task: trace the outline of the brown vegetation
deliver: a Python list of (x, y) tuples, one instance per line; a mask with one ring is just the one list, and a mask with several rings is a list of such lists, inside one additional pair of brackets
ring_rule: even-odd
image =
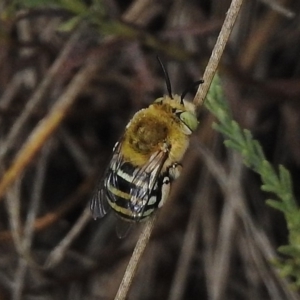
[[(118, 34), (102, 31), (86, 22), (70, 32), (58, 31), (59, 25), (70, 18), (70, 14), (62, 10), (46, 9), (22, 10), (2, 18), (0, 25), (0, 164), (1, 168), (0, 193), (6, 193), (0, 200), (0, 299), (113, 299), (117, 290), (137, 239), (141, 225), (134, 227), (127, 238), (120, 240), (115, 233), (116, 220), (112, 214), (102, 220), (92, 221), (87, 203), (99, 177), (104, 172), (114, 144), (118, 139), (131, 116), (139, 109), (148, 105), (165, 91), (164, 79), (156, 59), (157, 52), (165, 63), (169, 72), (174, 92), (181, 93), (192, 81), (201, 79), (230, 3), (224, 0), (190, 1), (105, 1), (109, 20), (120, 20), (124, 27)], [(223, 299), (300, 299), (297, 293), (289, 290), (288, 282), (280, 278), (270, 262), (277, 257), (276, 248), (286, 243), (286, 225), (281, 213), (265, 205), (268, 195), (260, 191), (259, 178), (243, 166), (239, 155), (224, 147), (222, 136), (211, 129), (213, 118), (206, 110), (201, 109), (199, 129), (183, 162), (183, 175), (174, 185), (170, 201), (159, 213), (154, 233), (144, 255), (128, 299)], [(299, 1), (278, 1), (278, 7), (268, 1), (246, 1), (234, 29), (219, 68), (225, 94), (235, 119), (261, 142), (268, 158), (274, 165), (283, 164), (292, 172), (296, 195), (299, 195), (300, 136), (298, 132), (300, 123), (300, 79), (300, 60)], [(8, 8), (0, 3), (0, 12)]]

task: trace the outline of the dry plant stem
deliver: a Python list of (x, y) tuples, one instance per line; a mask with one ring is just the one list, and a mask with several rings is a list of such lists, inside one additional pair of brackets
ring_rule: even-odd
[[(97, 175), (93, 174), (88, 176), (72, 194), (54, 211), (50, 212), (43, 216), (35, 220), (34, 225), (34, 232), (39, 232), (45, 229), (54, 224), (65, 214), (73, 208), (77, 206), (85, 195), (92, 190), (96, 182)], [(0, 232), (0, 243), (12, 241), (13, 237), (12, 236), (12, 232), (8, 230)], [(21, 232), (25, 229), (21, 228)]]
[[(202, 84), (198, 90), (196, 95), (193, 101), (198, 108), (202, 105), (207, 93), (215, 73), (224, 49), (229, 37), (241, 6), (243, 1), (244, 0), (233, 0), (229, 9), (220, 33), (208, 64), (204, 74), (204, 84)], [(146, 223), (144, 229), (141, 234), (138, 241), (130, 261), (126, 270), (122, 281), (116, 296), (114, 300), (119, 300), (126, 299), (128, 292), (139, 262), (149, 240), (153, 227), (154, 227), (155, 217), (153, 217)]]
[(281, 4), (283, 3), (278, 3), (278, 1), (266, 0), (260, 0), (261, 2), (266, 4), (267, 5), (272, 9), (282, 15), (286, 17), (287, 18), (291, 18), (295, 17), (295, 13), (292, 11), (286, 8)]
[(183, 295), (185, 288), (188, 283), (189, 269), (192, 261), (194, 257), (194, 253), (196, 248), (197, 242), (197, 236), (200, 228), (199, 224), (203, 205), (203, 201), (196, 201), (202, 199), (206, 199), (210, 189), (210, 179), (207, 171), (205, 168), (199, 178), (203, 178), (202, 184), (198, 186), (198, 192), (195, 192), (197, 196), (193, 204), (189, 218), (188, 225), (185, 233), (180, 255), (178, 261), (172, 284), (169, 295), (168, 300), (178, 300), (183, 299)]
[(45, 264), (45, 268), (47, 269), (52, 268), (59, 264), (64, 257), (66, 252), (71, 244), (74, 240), (81, 232), (85, 225), (90, 221), (91, 217), (90, 209), (91, 208), (87, 207), (86, 208), (78, 219), (76, 223), (72, 226), (72, 228), (59, 244), (52, 250), (47, 259)]
[(152, 231), (154, 227), (155, 221), (157, 217), (157, 214), (154, 214), (147, 222), (144, 226), (142, 231), (139, 237), (139, 239), (135, 247), (134, 251), (128, 264), (124, 275), (122, 281), (120, 285), (117, 293), (115, 297), (115, 300), (125, 300), (127, 296), (139, 263), (150, 238)]
[(86, 176), (87, 175), (92, 173), (94, 168), (90, 162), (88, 157), (78, 143), (72, 136), (68, 131), (66, 128), (62, 128), (59, 133), (59, 136), (61, 141), (66, 147), (76, 163), (78, 168), (82, 174)]
[(130, 22), (136, 22), (140, 15), (152, 4), (153, 6), (153, 1), (151, 0), (137, 0), (133, 2), (127, 11), (123, 14), (122, 19), (123, 20), (127, 22), (130, 20)]
[(227, 191), (225, 195), (226, 199), (222, 212), (220, 223), (220, 228), (216, 245), (216, 249), (214, 252), (214, 261), (211, 274), (211, 286), (214, 286), (211, 290), (211, 298), (217, 300), (222, 299), (227, 285), (228, 276), (227, 275), (230, 268), (230, 257), (234, 255), (232, 253), (233, 251), (234, 239), (236, 232), (239, 227), (237, 226), (238, 220), (238, 215), (236, 210), (231, 203), (236, 199), (240, 185), (242, 166), (241, 158), (236, 153), (232, 153), (230, 161), (230, 172), (226, 178), (227, 183), (226, 186)]
[[(249, 37), (245, 44), (243, 45), (243, 49), (240, 53), (239, 61), (238, 63), (245, 72), (249, 71), (253, 67), (254, 63), (257, 59), (266, 43), (268, 43), (270, 35), (273, 33), (274, 29), (282, 16), (278, 14), (279, 13), (270, 9), (264, 16), (257, 24), (255, 29)], [(279, 4), (284, 5), (290, 1), (288, 0), (281, 0)]]
[(24, 282), (26, 274), (28, 268), (28, 264), (27, 263), (23, 257), (20, 257), (19, 260), (19, 264), (14, 277), (15, 277), (13, 293), (12, 294), (12, 300), (21, 300), (22, 298), (24, 286)]
[[(203, 147), (196, 147), (204, 158), (203, 161), (218, 183), (230, 206), (234, 212), (242, 221), (245, 229), (242, 233), (243, 237), (247, 231), (247, 238), (255, 248), (255, 249), (261, 253), (265, 261), (273, 261), (276, 256), (274, 249), (268, 237), (263, 230), (256, 226), (249, 212), (245, 203), (245, 197), (243, 194), (241, 186), (238, 182), (234, 181), (234, 177), (237, 171), (231, 170), (234, 172), (228, 176), (223, 166), (219, 163), (216, 160), (208, 150), (202, 146)], [(208, 285), (212, 287), (211, 295), (211, 299), (218, 299), (217, 297), (222, 294), (215, 295), (215, 289), (216, 285), (221, 284), (221, 278), (217, 279), (218, 276), (214, 273), (216, 268), (209, 268), (213, 271), (209, 276), (213, 278), (210, 284)], [(280, 277), (275, 270), (272, 269), (275, 281), (279, 287), (278, 282), (286, 282), (282, 286), (288, 286), (286, 279)], [(215, 252), (213, 259), (215, 261), (216, 267), (220, 262), (216, 262), (216, 258), (222, 255), (224, 251), (224, 246), (221, 242), (218, 248), (219, 253)], [(282, 299), (298, 299), (298, 295), (290, 290), (285, 289), (284, 293), (288, 296)], [(259, 264), (257, 264), (257, 269), (261, 268)], [(232, 188), (232, 184), (236, 184), (234, 188)], [(255, 259), (255, 255), (253, 255), (253, 259)], [(264, 280), (264, 276), (260, 277)], [(216, 298), (212, 297), (213, 294)], [(270, 296), (272, 293), (270, 290)], [(270, 283), (266, 283), (266, 285)]]
[(21, 195), (20, 189), (22, 180), (21, 176), (8, 191), (5, 203), (6, 203), (8, 214), (10, 226), (12, 238), (16, 248), (19, 252), (21, 252), (22, 246), (21, 239), (22, 241), (21, 232), (21, 227), (22, 227), (20, 215), (21, 213), (20, 195)]
[(29, 252), (32, 244), (32, 240), (34, 236), (34, 225), (37, 215), (39, 207), (42, 197), (42, 191), (44, 184), (46, 173), (48, 159), (52, 149), (52, 144), (50, 140), (49, 142), (45, 144), (43, 148), (37, 164), (36, 173), (30, 201), (27, 217), (24, 227), (23, 239), (22, 243), (23, 253)]
[(0, 162), (11, 147), (15, 144), (16, 140), (21, 132), (24, 125), (25, 124), (35, 108), (39, 103), (45, 93), (49, 87), (54, 78), (57, 74), (65, 60), (68, 59), (70, 52), (74, 47), (75, 44), (77, 43), (81, 33), (81, 30), (77, 30), (71, 37), (61, 53), (61, 54), (56, 60), (49, 70), (44, 79), (39, 86), (36, 91), (26, 105), (22, 113), (16, 121), (4, 142), (2, 143), (0, 153)]
[(39, 203), (41, 199), (42, 189), (45, 177), (46, 167), (46, 163), (50, 152), (52, 148), (51, 145), (46, 145), (43, 147), (42, 154), (39, 158), (34, 183), (33, 191), (31, 199), (29, 211), (24, 228), (23, 238), (21, 242), (21, 249), (17, 249), (20, 253), (18, 265), (14, 278), (15, 278), (12, 299), (14, 300), (18, 300), (22, 299), (23, 292), (25, 284), (25, 278), (28, 267), (28, 264), (33, 262), (36, 265), (32, 258), (30, 251), (34, 234), (34, 223), (38, 209)]
[(259, 248), (248, 239), (243, 239), (243, 237), (240, 237), (242, 241), (244, 240), (245, 245), (242, 247), (243, 249), (248, 248), (248, 251), (252, 254), (251, 256), (263, 281), (265, 284), (266, 289), (267, 289), (271, 299), (285, 299), (284, 295), (282, 295), (281, 288), (281, 286), (277, 284), (278, 283), (273, 280), (273, 275), (269, 270), (269, 266), (266, 262), (264, 257), (263, 256), (261, 252), (260, 254)]
[(231, 4), (222, 27), (216, 43), (203, 76), (204, 83), (200, 85), (193, 101), (196, 106), (197, 106), (198, 110), (201, 108), (210, 86), (213, 78), (215, 74), (225, 47), (228, 40), (241, 7), (243, 0), (232, 0)]
[(9, 185), (19, 176), (45, 142), (57, 128), (66, 116), (70, 108), (74, 103), (78, 95), (88, 82), (98, 68), (98, 64), (94, 61), (89, 61), (85, 67), (81, 70), (78, 73), (68, 87), (66, 91), (57, 101), (49, 113), (36, 127), (32, 132), (22, 148), (18, 153), (10, 168), (5, 173), (0, 183), (0, 201)]
[[(19, 92), (19, 89), (21, 85), (23, 80), (22, 75), (18, 74), (16, 74), (12, 79), (10, 83), (9, 83), (4, 91), (0, 100), (0, 110), (5, 110), (9, 109), (10, 105), (13, 100), (15, 95)], [(0, 115), (0, 125), (4, 120)], [(4, 143), (4, 139), (1, 143), (2, 143), (1, 147), (1, 151), (2, 153), (3, 149), (2, 147)]]

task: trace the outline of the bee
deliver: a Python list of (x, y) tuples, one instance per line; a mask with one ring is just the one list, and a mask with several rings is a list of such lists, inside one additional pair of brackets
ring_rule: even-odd
[[(189, 136), (196, 130), (198, 123), (194, 104), (183, 99), (189, 90), (184, 91), (181, 96), (172, 93), (168, 74), (159, 58), (157, 57), (165, 76), (168, 94), (155, 100), (150, 106), (137, 112), (128, 124), (122, 137), (114, 146), (112, 157), (104, 176), (90, 202), (90, 208), (94, 219), (103, 217), (109, 210), (113, 210), (120, 219), (133, 223), (141, 221), (147, 218), (158, 208), (162, 206), (169, 195), (171, 184), (180, 174), (182, 166), (180, 162), (189, 145)], [(203, 83), (203, 81), (197, 81), (192, 85)]]

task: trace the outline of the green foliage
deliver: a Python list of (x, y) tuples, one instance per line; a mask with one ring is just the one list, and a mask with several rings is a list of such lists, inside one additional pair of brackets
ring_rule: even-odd
[(262, 148), (257, 140), (253, 139), (251, 132), (245, 129), (241, 129), (239, 125), (231, 117), (230, 112), (223, 95), (219, 77), (215, 76), (206, 99), (205, 105), (216, 118), (219, 122), (214, 124), (213, 127), (224, 135), (226, 139), (224, 143), (228, 147), (237, 151), (242, 155), (245, 165), (257, 173), (261, 176), (262, 184), (261, 189), (266, 192), (272, 193), (276, 196), (276, 200), (270, 199), (265, 202), (272, 207), (280, 211), (284, 214), (289, 232), (289, 244), (284, 246), (279, 247), (278, 251), (286, 256), (286, 259), (275, 263), (283, 276), (289, 276), (292, 280), (294, 285), (298, 288), (300, 287), (300, 210), (294, 198), (291, 177), (289, 172), (285, 167), (280, 165), (278, 171), (275, 171), (273, 167), (266, 159)]

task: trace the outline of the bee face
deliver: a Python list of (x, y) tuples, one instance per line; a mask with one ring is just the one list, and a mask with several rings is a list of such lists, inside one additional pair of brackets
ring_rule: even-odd
[(181, 97), (177, 95), (174, 95), (173, 98), (166, 96), (162, 98), (159, 98), (153, 103), (159, 105), (166, 106), (165, 109), (168, 110), (168, 106), (171, 110), (174, 115), (181, 123), (181, 127), (183, 131), (186, 135), (189, 135), (196, 130), (197, 127), (199, 122), (198, 123), (197, 117), (195, 111), (195, 106), (191, 103), (187, 101), (181, 99)]

